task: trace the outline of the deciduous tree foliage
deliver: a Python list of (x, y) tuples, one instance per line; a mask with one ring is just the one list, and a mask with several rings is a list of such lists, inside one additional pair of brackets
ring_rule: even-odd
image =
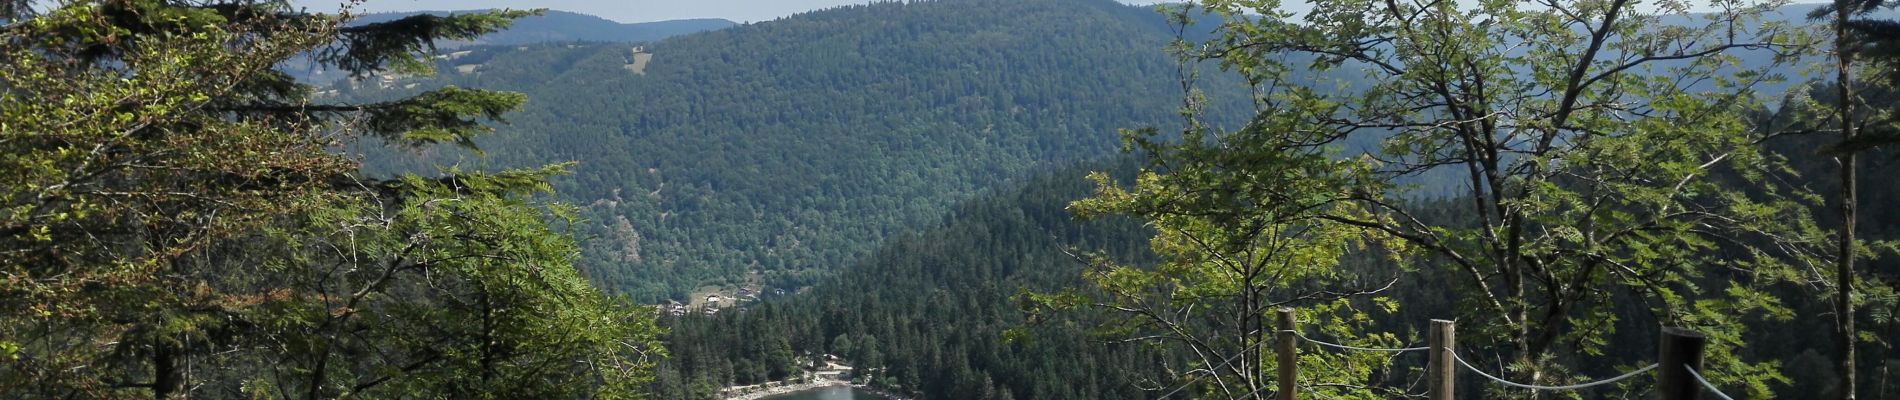
[[(1414, 264), (1450, 270), (1457, 304), (1460, 337), (1466, 359), (1507, 360), (1502, 364), (1478, 365), (1520, 382), (1559, 383), (1587, 380), (1569, 365), (1627, 348), (1609, 344), (1652, 341), (1658, 325), (1683, 326), (1711, 334), (1710, 377), (1718, 383), (1746, 387), (1754, 397), (1766, 396), (1769, 383), (1783, 379), (1772, 361), (1737, 358), (1750, 322), (1789, 318), (1790, 312), (1770, 289), (1787, 284), (1820, 284), (1812, 268), (1828, 256), (1828, 235), (1811, 221), (1817, 197), (1784, 181), (1790, 173), (1783, 160), (1757, 144), (1777, 134), (1750, 121), (1769, 65), (1741, 65), (1743, 52), (1767, 53), (1774, 62), (1808, 51), (1812, 43), (1798, 31), (1760, 16), (1777, 4), (1721, 2), (1714, 13), (1686, 15), (1687, 2), (1571, 1), (1414, 2), (1320, 1), (1299, 15), (1273, 1), (1208, 1), (1197, 4), (1225, 20), (1216, 38), (1194, 47), (1192, 55), (1215, 60), (1248, 78), (1263, 104), (1253, 129), (1217, 132), (1171, 144), (1138, 136), (1134, 139), (1158, 155), (1157, 170), (1208, 165), (1207, 177), (1162, 182), (1136, 192), (1213, 198), (1222, 202), (1188, 203), (1167, 215), (1220, 215), (1238, 205), (1266, 210), (1288, 205), (1332, 224), (1365, 228), (1423, 253)], [(1404, 179), (1447, 169), (1462, 178), (1463, 219), (1449, 222), (1422, 218)], [(1217, 197), (1232, 182), (1272, 182), (1262, 193)], [(1337, 147), (1344, 161), (1318, 165), (1294, 156)], [(1381, 145), (1362, 148), (1339, 146), (1370, 135)], [(1230, 236), (1267, 224), (1214, 229)], [(1645, 321), (1634, 333), (1616, 329), (1625, 320)], [(1200, 250), (1208, 259), (1229, 251), (1214, 248)], [(1328, 77), (1341, 71), (1357, 79)]]
[[(1118, 182), (1105, 173), (1094, 174), (1095, 194), (1068, 207), (1080, 217), (1128, 216), (1155, 230), (1150, 246), (1160, 261), (1150, 266), (1093, 254), (1084, 258), (1093, 266), (1085, 275), (1090, 285), (1066, 292), (1028, 295), (1031, 302), (1058, 310), (1095, 308), (1118, 317), (1101, 320), (1099, 333), (1111, 340), (1141, 343), (1193, 356), (1191, 362), (1164, 368), (1177, 374), (1164, 382), (1165, 392), (1182, 389), (1198, 398), (1261, 398), (1279, 391), (1274, 383), (1279, 369), (1271, 343), (1279, 330), (1273, 315), (1280, 308), (1295, 309), (1311, 335), (1372, 347), (1405, 347), (1396, 334), (1371, 332), (1368, 322), (1393, 310), (1397, 305), (1380, 295), (1400, 277), (1400, 271), (1386, 271), (1382, 277), (1364, 276), (1340, 265), (1349, 253), (1398, 255), (1404, 244), (1384, 231), (1325, 217), (1346, 215), (1361, 219), (1376, 219), (1359, 204), (1342, 200), (1361, 190), (1350, 183), (1373, 173), (1360, 159), (1340, 159), (1337, 149), (1324, 145), (1331, 137), (1302, 128), (1298, 112), (1264, 113), (1243, 129), (1224, 133), (1198, 123), (1193, 92), (1183, 111), (1189, 122), (1179, 141), (1154, 141), (1155, 130), (1129, 132), (1131, 143), (1140, 148), (1148, 166), (1129, 184)], [(1304, 351), (1298, 381), (1308, 396), (1382, 398), (1405, 395), (1405, 391), (1367, 385), (1391, 362), (1387, 354)], [(1293, 109), (1324, 109), (1314, 105), (1281, 105)]]
[(373, 136), (404, 144), (463, 143), (488, 130), (484, 124), (523, 102), (519, 94), (448, 88), (381, 104), (321, 104), (305, 98), (306, 89), (272, 67), (301, 54), (361, 76), (384, 70), (423, 72), (417, 54), (439, 38), (467, 38), (502, 27), (524, 11), (414, 18), (342, 28), (346, 15), (305, 14), (277, 1), (106, 0), (66, 2), (39, 11), (9, 0), (0, 42), (0, 398), (376, 398), (423, 397), (488, 398), (633, 397), (659, 354), (650, 312), (596, 293), (575, 271), (568, 210), (538, 200), (558, 166), (535, 170), (375, 180), (358, 179), (355, 157), (333, 151), (354, 138)]

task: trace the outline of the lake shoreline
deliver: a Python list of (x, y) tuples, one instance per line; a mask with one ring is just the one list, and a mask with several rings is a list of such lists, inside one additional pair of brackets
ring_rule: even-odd
[(910, 400), (909, 398), (893, 394), (881, 389), (861, 384), (855, 384), (845, 381), (831, 379), (819, 378), (808, 382), (766, 387), (749, 387), (748, 390), (753, 390), (735, 396), (729, 395), (722, 398), (726, 400), (759, 400), (774, 396), (787, 395), (833, 387), (843, 387), (866, 392), (883, 399), (890, 400)]
[(888, 400), (911, 400), (908, 398), (892, 394), (881, 389), (872, 387), (867, 385), (851, 385), (853, 388), (869, 392), (875, 395)]
[[(757, 400), (766, 397), (840, 385), (850, 385), (846, 382), (822, 378), (817, 378), (808, 382), (802, 383), (783, 384), (775, 386), (766, 386), (754, 385), (736, 388), (728, 388), (727, 392), (738, 391), (745, 392), (734, 396), (729, 394), (721, 398), (728, 400)], [(761, 385), (769, 385), (781, 382), (769, 382)]]

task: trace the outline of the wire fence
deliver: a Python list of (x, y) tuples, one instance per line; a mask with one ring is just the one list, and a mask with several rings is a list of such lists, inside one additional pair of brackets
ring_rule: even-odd
[[(1219, 372), (1213, 371), (1231, 364), (1236, 359), (1254, 349), (1268, 342), (1262, 340), (1224, 359), (1222, 363), (1209, 369), (1208, 374), (1199, 375), (1180, 385), (1158, 397), (1157, 400), (1165, 399), (1183, 390), (1210, 375)], [(1245, 395), (1239, 398), (1246, 398)]]
[(1303, 341), (1309, 342), (1323, 346), (1356, 351), (1379, 352), (1401, 353), (1413, 351), (1419, 351), (1428, 350), (1429, 347), (1388, 348), (1372, 348), (1352, 346), (1315, 340), (1307, 337), (1296, 330), (1281, 330), (1277, 332), (1286, 332), (1291, 333)]
[(1731, 397), (1720, 391), (1720, 389), (1703, 378), (1696, 369), (1688, 365), (1683, 365), (1683, 369), (1687, 370), (1690, 376), (1709, 392), (1712, 393), (1722, 400), (1733, 400)]
[(1456, 352), (1451, 352), (1452, 359), (1465, 368), (1481, 376), (1506, 386), (1535, 390), (1559, 391), (1570, 390), (1579, 390), (1619, 382), (1642, 374), (1656, 368), (1661, 364), (1652, 364), (1620, 376), (1600, 381), (1569, 385), (1551, 386), (1526, 384), (1509, 381), (1489, 374), (1482, 370), (1477, 368), (1458, 356)]
[[(1515, 382), (1490, 374), (1468, 362), (1451, 349), (1449, 343), (1442, 344), (1446, 347), (1440, 350), (1431, 346), (1394, 348), (1363, 347), (1316, 340), (1304, 335), (1296, 329), (1282, 329), (1274, 332), (1291, 334), (1301, 341), (1321, 346), (1347, 351), (1378, 352), (1399, 354), (1416, 351), (1440, 351), (1457, 365), (1497, 384), (1509, 387), (1538, 391), (1564, 391), (1581, 390), (1618, 383), (1645, 375), (1662, 367), (1663, 363), (1653, 363), (1611, 378), (1591, 382), (1563, 385), (1540, 385)], [(1232, 356), (1226, 358), (1221, 364), (1210, 369), (1207, 374), (1197, 376), (1167, 392), (1157, 399), (1166, 399), (1210, 375), (1219, 373), (1212, 370), (1225, 367), (1237, 358), (1269, 341), (1262, 340)], [(1722, 400), (1734, 400), (1701, 375), (1697, 368), (1688, 363), (1682, 366), (1699, 386), (1694, 389), (1710, 393)], [(1239, 398), (1247, 398), (1268, 391), (1271, 385), (1254, 389)], [(1300, 388), (1313, 389), (1303, 384), (1297, 384)], [(1433, 346), (1440, 346), (1435, 336)], [(1294, 390), (1283, 385), (1281, 390)], [(1312, 391), (1312, 395), (1322, 395), (1317, 391)], [(1699, 354), (1695, 363), (1700, 365)], [(1282, 385), (1289, 384), (1282, 380)], [(1665, 361), (1670, 357), (1664, 356)]]

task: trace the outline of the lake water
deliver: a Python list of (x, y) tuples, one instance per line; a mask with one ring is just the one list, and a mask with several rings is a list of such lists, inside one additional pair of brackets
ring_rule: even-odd
[(868, 392), (844, 386), (829, 386), (827, 387), (766, 397), (761, 400), (865, 400), (880, 399), (880, 397)]

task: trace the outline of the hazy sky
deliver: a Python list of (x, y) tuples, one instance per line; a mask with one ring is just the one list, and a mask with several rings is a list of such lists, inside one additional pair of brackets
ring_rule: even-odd
[[(721, 18), (742, 22), (766, 21), (800, 12), (851, 4), (865, 4), (866, 0), (575, 0), (367, 0), (362, 9), (373, 12), (427, 10), (450, 10), (504, 8), (526, 9), (539, 8), (577, 12), (599, 16), (623, 22), (641, 22), (662, 20), (696, 18)], [(319, 12), (335, 11), (345, 0), (293, 0), (294, 4)], [(1132, 4), (1153, 4), (1156, 0), (1117, 0)]]
[[(429, 10), (457, 10), (503, 8), (527, 9), (540, 8), (576, 12), (598, 16), (622, 22), (642, 22), (677, 19), (704, 18), (720, 18), (741, 22), (753, 22), (766, 21), (801, 12), (852, 4), (864, 4), (873, 0), (362, 0), (364, 4), (359, 10), (373, 12)], [(293, 4), (318, 12), (333, 12), (351, 0), (292, 0)], [(1165, 0), (1116, 0), (1128, 4), (1156, 4)], [(1296, 0), (1282, 2), (1296, 9), (1303, 8), (1304, 1)], [(1796, 0), (1792, 3), (1817, 3), (1821, 0)], [(1474, 4), (1472, 0), (1458, 0), (1462, 4)], [(1697, 7), (1698, 12), (1707, 7)], [(1174, 3), (1182, 0), (1166, 0)]]

